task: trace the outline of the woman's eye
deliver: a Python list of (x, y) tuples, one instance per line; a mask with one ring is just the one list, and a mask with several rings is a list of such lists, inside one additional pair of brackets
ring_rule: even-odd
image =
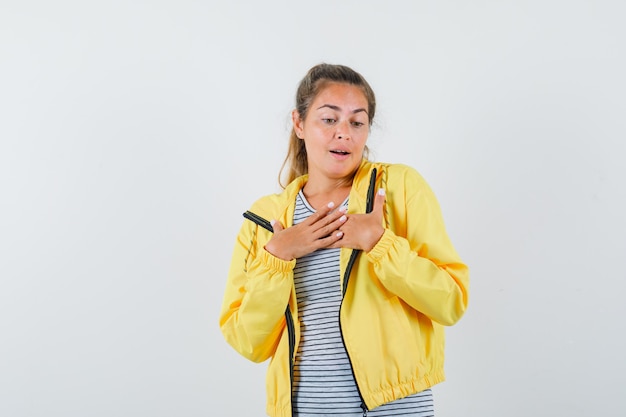
[(355, 121), (356, 122), (352, 122), (352, 125), (356, 127), (360, 127), (364, 125), (364, 123)]
[(322, 119), (323, 122), (327, 124), (331, 124), (335, 122), (337, 120), (330, 118), (326, 118)]

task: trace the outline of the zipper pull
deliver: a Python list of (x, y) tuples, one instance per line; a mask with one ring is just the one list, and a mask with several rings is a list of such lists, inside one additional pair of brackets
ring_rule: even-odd
[(368, 411), (368, 410), (364, 402), (361, 403), (361, 407), (363, 411), (362, 417), (367, 417)]

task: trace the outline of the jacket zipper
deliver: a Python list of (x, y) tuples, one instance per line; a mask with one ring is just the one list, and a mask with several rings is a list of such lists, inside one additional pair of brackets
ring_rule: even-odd
[[(350, 366), (358, 393), (361, 400), (361, 407), (363, 411), (363, 417), (367, 416), (369, 410), (364, 400), (354, 372), (354, 369), (350, 355), (346, 346), (340, 318), (341, 316), (339, 313), (339, 327), (343, 345), (349, 360)], [(344, 276), (342, 291), (342, 298), (339, 311), (340, 313), (342, 307), (346, 292), (351, 271), (358, 255), (362, 251), (354, 249), (351, 253)], [(377, 171), (375, 167), (371, 173), (366, 202), (366, 213), (370, 213), (373, 209), (374, 191)]]
[[(287, 327), (289, 339), (289, 360), (290, 382), (290, 392), (293, 393), (294, 369), (295, 340), (295, 328), (292, 315), (289, 306), (287, 306), (285, 313)], [(291, 415), (294, 415), (293, 395), (292, 393), (291, 406)]]

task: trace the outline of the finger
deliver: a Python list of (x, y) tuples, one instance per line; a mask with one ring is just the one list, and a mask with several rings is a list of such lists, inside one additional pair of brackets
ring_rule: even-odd
[[(313, 236), (317, 239), (323, 238), (328, 236), (339, 229), (347, 220), (347, 216), (344, 214), (346, 210), (338, 211), (338, 212), (328, 216), (323, 223), (321, 220), (319, 223), (319, 228), (314, 231)], [(328, 220), (328, 222), (325, 221)]]
[(327, 235), (337, 228), (346, 220), (347, 207), (341, 207), (337, 210), (334, 210), (326, 215), (322, 215), (318, 217), (311, 223), (307, 226), (310, 226), (312, 232), (317, 238), (322, 237)]
[(275, 233), (283, 230), (284, 229), (282, 225), (279, 221), (275, 220), (271, 220), (270, 223), (273, 229), (274, 234)]
[(334, 202), (330, 201), (326, 206), (326, 207), (317, 211), (306, 219), (302, 224), (306, 225), (310, 225), (314, 224), (320, 220), (321, 219), (323, 219), (328, 215), (334, 210), (335, 206)]
[(329, 248), (338, 247), (337, 242), (341, 240), (344, 235), (342, 231), (337, 230), (329, 235), (323, 238), (318, 239), (316, 242), (319, 248)]
[(331, 202), (328, 203), (326, 207), (328, 209), (324, 210), (322, 211), (326, 213), (324, 214), (329, 214), (331, 211), (335, 209), (335, 203), (331, 201)]

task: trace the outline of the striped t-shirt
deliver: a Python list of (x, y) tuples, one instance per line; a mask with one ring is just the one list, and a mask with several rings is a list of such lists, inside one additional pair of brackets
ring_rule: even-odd
[[(362, 416), (361, 401), (356, 385), (349, 360), (342, 339), (339, 327), (339, 310), (341, 299), (339, 264), (339, 249), (321, 249), (297, 259), (294, 271), (294, 278), (301, 329), (301, 337), (294, 365), (294, 375), (293, 394), (294, 416), (298, 417), (319, 416)], [(428, 390), (383, 405), (368, 412), (368, 417), (396, 416), (429, 417), (434, 416), (432, 392)], [(296, 198), (294, 225), (300, 223), (315, 212), (306, 200), (301, 190)], [(347, 199), (342, 205), (347, 206)]]

